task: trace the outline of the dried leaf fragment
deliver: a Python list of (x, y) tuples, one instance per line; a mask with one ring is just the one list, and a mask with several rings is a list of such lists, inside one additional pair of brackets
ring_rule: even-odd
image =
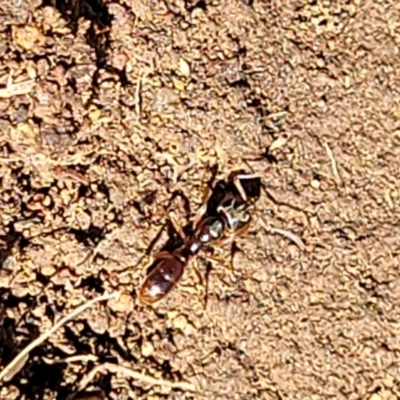
[(41, 33), (37, 27), (28, 25), (21, 27), (12, 26), (12, 35), (13, 39), (17, 45), (28, 51), (44, 45), (46, 41), (46, 37)]
[(173, 84), (176, 89), (180, 91), (183, 91), (185, 88), (185, 83), (182, 81), (178, 79), (174, 78), (173, 79)]
[(10, 83), (4, 88), (0, 88), (0, 98), (10, 98), (19, 95), (21, 95), (31, 93), (35, 86), (35, 81), (33, 80), (27, 80), (22, 82), (14, 83)]
[(282, 147), (287, 143), (288, 139), (289, 138), (285, 136), (281, 136), (274, 140), (269, 147), (269, 150), (270, 152), (277, 149)]

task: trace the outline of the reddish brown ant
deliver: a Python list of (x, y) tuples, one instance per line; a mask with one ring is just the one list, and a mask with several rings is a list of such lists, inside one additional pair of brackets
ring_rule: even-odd
[(259, 198), (261, 183), (260, 178), (254, 175), (247, 174), (242, 171), (238, 171), (230, 174), (227, 181), (221, 181), (209, 192), (202, 206), (196, 215), (193, 232), (189, 237), (185, 235), (173, 216), (170, 219), (175, 229), (183, 240), (184, 244), (176, 250), (171, 252), (166, 251), (156, 254), (153, 268), (142, 283), (138, 298), (141, 303), (149, 305), (156, 303), (167, 295), (181, 278), (185, 269), (189, 263), (202, 249), (218, 245), (220, 246), (229, 242), (233, 244), (234, 238), (245, 233), (248, 229), (252, 219), (251, 208)]

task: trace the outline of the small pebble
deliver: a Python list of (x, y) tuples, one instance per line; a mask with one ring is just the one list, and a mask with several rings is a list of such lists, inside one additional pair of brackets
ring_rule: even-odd
[(386, 376), (382, 381), (383, 385), (387, 388), (392, 388), (394, 385), (394, 377), (390, 375), (386, 375)]
[(114, 299), (110, 300), (109, 305), (109, 306), (113, 311), (127, 314), (133, 310), (133, 300), (129, 293), (121, 293), (121, 294), (118, 299)]
[(142, 355), (147, 358), (148, 357), (152, 355), (154, 351), (154, 347), (153, 346), (150, 342), (146, 341), (142, 344), (141, 351)]
[(176, 89), (180, 91), (183, 91), (185, 88), (185, 83), (182, 81), (178, 79), (174, 78), (172, 78), (173, 84)]
[(312, 188), (317, 189), (321, 188), (320, 187), (320, 181), (316, 180), (312, 180), (310, 184)]
[(184, 315), (180, 315), (175, 318), (174, 317), (173, 324), (174, 328), (180, 330), (185, 330), (185, 327), (186, 329), (188, 323), (187, 319)]
[(180, 57), (179, 64), (179, 70), (181, 75), (187, 77), (190, 75), (190, 67), (188, 63), (185, 59), (181, 58)]

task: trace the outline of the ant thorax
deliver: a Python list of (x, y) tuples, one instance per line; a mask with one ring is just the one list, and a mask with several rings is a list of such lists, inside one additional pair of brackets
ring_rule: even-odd
[(197, 227), (195, 231), (194, 239), (191, 244), (191, 250), (194, 252), (199, 251), (201, 247), (209, 244), (221, 238), (223, 234), (224, 230), (224, 223), (222, 219), (215, 217), (206, 217)]
[(210, 225), (206, 225), (204, 230), (199, 237), (200, 241), (203, 243), (208, 243), (215, 240), (219, 239), (222, 235), (224, 228), (223, 222), (219, 219), (215, 218)]
[(220, 206), (218, 208), (218, 212), (220, 212), (224, 215), (227, 224), (230, 230), (235, 231), (239, 230), (243, 227), (250, 221), (251, 217), (250, 213), (248, 211), (248, 204), (237, 198), (233, 196), (229, 196), (221, 202)]

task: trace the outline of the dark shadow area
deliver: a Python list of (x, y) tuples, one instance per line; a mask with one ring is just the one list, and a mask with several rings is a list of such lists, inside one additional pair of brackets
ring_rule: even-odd
[[(35, 400), (39, 400), (44, 399), (48, 390), (54, 391), (58, 391), (58, 388), (63, 379), (64, 374), (62, 365), (48, 365), (38, 359), (32, 357), (32, 354), (29, 361), (22, 370), (10, 383), (18, 386), (20, 393), (20, 399), (25, 399), (27, 398)], [(40, 350), (34, 353), (42, 355), (43, 350)], [(26, 379), (25, 383), (21, 383), (22, 378)]]
[[(21, 297), (15, 297), (9, 288), (2, 288), (0, 292), (0, 363), (3, 368), (11, 362), (21, 351), (24, 347), (37, 338), (39, 334), (38, 323), (31, 314), (29, 310), (36, 307), (40, 297), (28, 295)], [(14, 376), (10, 376), (10, 381), (4, 382), (4, 386), (15, 385), (20, 391), (22, 397), (32, 399), (40, 399), (44, 397), (45, 387), (50, 387), (61, 379), (62, 373), (55, 366), (48, 370), (43, 370), (40, 363), (34, 360), (36, 356), (42, 354), (40, 349), (34, 349), (29, 356), (24, 365), (20, 365), (21, 370), (16, 369)], [(19, 252), (23, 252), (25, 247), (29, 244), (29, 239), (23, 237), (22, 233), (15, 230), (15, 221), (10, 223), (5, 229), (6, 233), (0, 237), (0, 267), (3, 273), (13, 275), (15, 267), (12, 255), (16, 247)], [(6, 310), (15, 310), (18, 309), (26, 309), (18, 318), (11, 318), (11, 314), (6, 316)], [(21, 379), (26, 379), (25, 383), (21, 383)], [(43, 277), (38, 273), (39, 280)], [(35, 381), (35, 385), (31, 384)]]
[(91, 224), (87, 229), (78, 229), (72, 228), (68, 229), (68, 233), (74, 235), (78, 242), (82, 243), (86, 246), (90, 247), (97, 244), (102, 240), (103, 240), (106, 234), (106, 229)]
[[(84, 392), (76, 393), (77, 386), (84, 375), (77, 375), (73, 382), (66, 383), (65, 371), (67, 370), (67, 362), (60, 362), (52, 363), (52, 360), (63, 360), (69, 356), (60, 348), (47, 342), (32, 350), (26, 362), (22, 367), (4, 386), (16, 386), (20, 393), (18, 399), (40, 400), (48, 397), (48, 392), (57, 393), (56, 400), (78, 399), (93, 400), (88, 396), (93, 392)], [(108, 362), (118, 364), (118, 359), (111, 354), (116, 352), (122, 357), (135, 365), (139, 361), (121, 348), (115, 338), (110, 337), (109, 333), (99, 334), (94, 332), (86, 321), (81, 321), (83, 328), (78, 332), (65, 325), (65, 337), (70, 347), (74, 348), (75, 354), (94, 354), (98, 357), (97, 361), (87, 361), (85, 370), (90, 371), (98, 365)], [(14, 320), (3, 319), (0, 331), (0, 355), (3, 365), (7, 364), (29, 343), (39, 336), (37, 325), (28, 324), (25, 320), (22, 328), (18, 328)], [(100, 389), (92, 395), (98, 397), (102, 393), (107, 395), (113, 390), (111, 382), (112, 373), (98, 373), (90, 385)], [(16, 346), (15, 339), (16, 335), (22, 336), (24, 331), (25, 336)]]
[(76, 34), (78, 27), (78, 21), (82, 19), (90, 21), (90, 25), (85, 36), (87, 44), (95, 51), (97, 70), (94, 75), (92, 83), (95, 94), (98, 86), (98, 77), (100, 69), (104, 69), (118, 76), (121, 83), (124, 86), (128, 85), (129, 83), (125, 70), (120, 70), (111, 66), (108, 62), (108, 55), (111, 41), (110, 36), (110, 30), (113, 18), (109, 12), (105, 1), (101, 0), (43, 0), (42, 7), (51, 6), (57, 9), (68, 23), (73, 33)]
[(10, 223), (6, 229), (7, 233), (0, 236), (0, 269), (5, 268), (7, 269), (12, 268), (12, 265), (8, 265), (12, 251), (15, 245), (18, 245), (22, 237), (21, 233), (16, 231), (13, 223)]
[[(6, 387), (11, 386), (18, 387), (19, 393), (19, 399), (26, 399), (39, 400), (45, 398), (46, 391), (51, 390), (57, 390), (58, 386), (63, 379), (63, 367), (60, 365), (50, 365), (46, 364), (42, 361), (42, 357), (48, 355), (49, 352), (45, 345), (32, 350), (27, 360), (21, 367), (17, 367), (16, 371), (9, 381), (2, 384)], [(39, 333), (38, 326), (25, 320), (22, 325), (9, 318), (2, 318), (0, 332), (0, 355), (1, 363), (4, 367), (16, 357), (27, 345), (38, 337)], [(25, 299), (20, 299), (22, 303)]]
[(82, 18), (91, 22), (90, 26), (86, 35), (87, 43), (94, 49), (96, 54), (98, 67), (104, 67), (107, 61), (107, 54), (110, 41), (108, 32), (112, 21), (112, 17), (103, 0), (43, 0), (42, 7), (51, 6), (57, 9), (69, 24), (74, 34), (77, 32), (79, 19)]
[(106, 398), (105, 393), (101, 390), (93, 390), (89, 391), (85, 390), (84, 391), (80, 391), (68, 396), (66, 399), (64, 398), (60, 398), (59, 400), (106, 400)]

